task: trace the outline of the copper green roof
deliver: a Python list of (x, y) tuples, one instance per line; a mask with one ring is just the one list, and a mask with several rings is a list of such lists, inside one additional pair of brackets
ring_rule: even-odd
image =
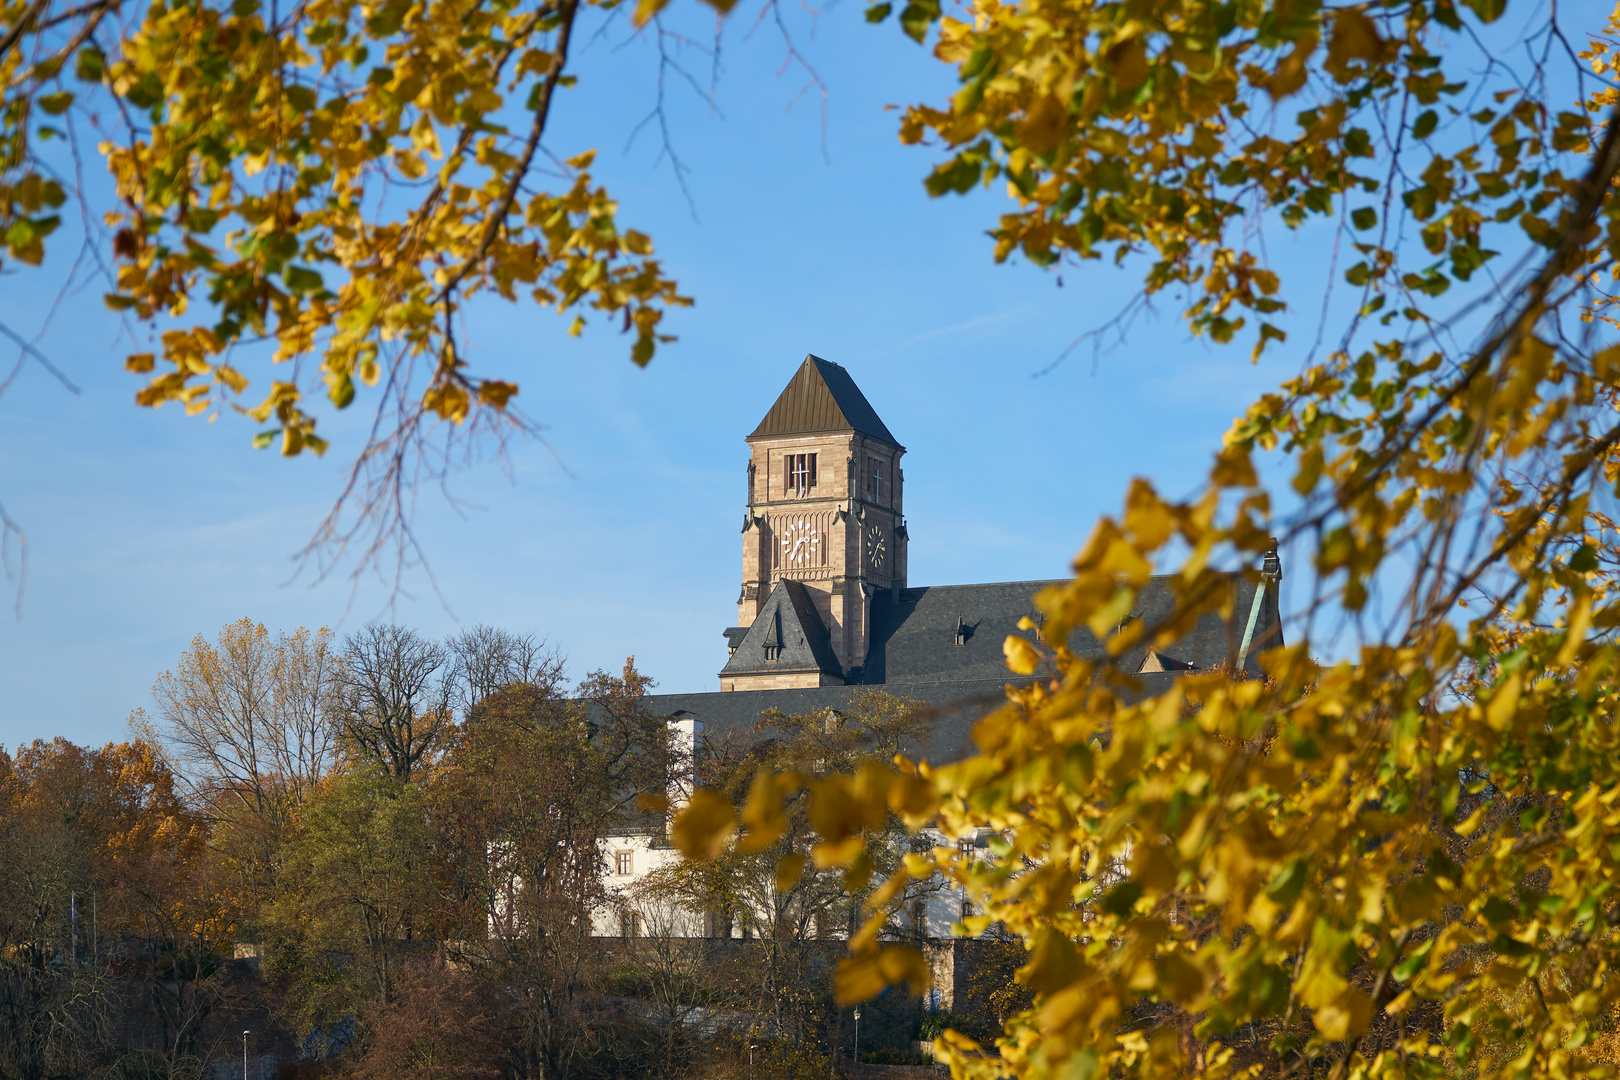
[(824, 432), (852, 431), (901, 448), (844, 368), (810, 354), (749, 439)]

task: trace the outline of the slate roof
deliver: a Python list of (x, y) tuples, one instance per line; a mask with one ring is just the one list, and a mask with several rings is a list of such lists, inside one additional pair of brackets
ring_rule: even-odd
[[(780, 580), (751, 625), (738, 642), (733, 628), (725, 633), (728, 639), (736, 643), (735, 651), (721, 672), (722, 676), (761, 673), (783, 674), (817, 672), (841, 679), (843, 672), (831, 647), (829, 634), (803, 584), (793, 580)], [(766, 660), (767, 648), (779, 649), (776, 660)]]
[(851, 430), (901, 449), (900, 445), (884, 424), (846, 370), (841, 366), (808, 354), (806, 359), (749, 439), (789, 435)]
[[(1027, 634), (1016, 627), (1021, 618), (1035, 615), (1033, 596), (1046, 587), (1065, 584), (1062, 579), (959, 586), (940, 586), (900, 590), (896, 600), (890, 592), (879, 593), (872, 611), (873, 640), (860, 681), (867, 686), (1004, 679), (1007, 673), (1001, 644), (1009, 634)], [(1234, 574), (1231, 620), (1210, 613), (1201, 618), (1192, 633), (1159, 651), (1163, 667), (1202, 671), (1235, 661), (1258, 584)], [(1145, 619), (1150, 625), (1167, 617), (1174, 604), (1173, 577), (1154, 577), (1145, 584), (1126, 620)], [(1258, 675), (1257, 652), (1282, 642), (1275, 587), (1263, 596), (1245, 669)], [(1079, 628), (1071, 633), (1069, 648), (1080, 657), (1103, 657), (1103, 645), (1087, 629)], [(1121, 656), (1120, 669), (1129, 672), (1140, 671), (1148, 650), (1140, 644)], [(955, 644), (959, 622), (964, 633), (962, 645)]]
[[(774, 708), (793, 715), (826, 708), (847, 708), (853, 696), (874, 688), (924, 704), (934, 723), (932, 739), (914, 751), (939, 764), (971, 754), (971, 725), (1004, 701), (1005, 684), (1022, 682), (1006, 669), (1001, 644), (1009, 634), (1027, 634), (1016, 627), (1020, 618), (1034, 615), (1033, 596), (1043, 588), (1065, 582), (1056, 580), (903, 589), (897, 596), (881, 592), (873, 611), (873, 640), (866, 666), (853, 685), (788, 689), (652, 695), (647, 705), (662, 716), (684, 711), (703, 721), (706, 738), (748, 737), (762, 713)], [(731, 628), (726, 636), (741, 643), (722, 674), (804, 670), (838, 674), (822, 623), (799, 582), (780, 581), (760, 616), (746, 632)], [(1158, 651), (1158, 662), (1148, 662), (1148, 652), (1142, 645), (1122, 655), (1120, 669), (1137, 674), (1144, 696), (1164, 691), (1184, 671), (1205, 670), (1235, 661), (1260, 583), (1232, 574), (1231, 618), (1206, 614), (1187, 637)], [(1257, 654), (1283, 641), (1275, 583), (1262, 593), (1246, 670), (1258, 675)], [(1127, 619), (1162, 620), (1173, 604), (1172, 577), (1156, 577), (1145, 585)], [(1102, 656), (1102, 645), (1087, 629), (1072, 634), (1070, 646), (1078, 656)], [(764, 642), (777, 625), (771, 613), (780, 613), (782, 658), (768, 666), (763, 663)], [(1267, 573), (1281, 572), (1274, 559), (1267, 559)], [(960, 624), (964, 644), (955, 644)]]
[[(755, 738), (755, 726), (762, 714), (773, 708), (792, 716), (829, 708), (849, 710), (854, 697), (874, 689), (919, 702), (932, 722), (932, 736), (926, 744), (907, 750), (936, 764), (963, 759), (975, 751), (971, 737), (972, 726), (982, 717), (1006, 702), (1005, 685), (1024, 681), (1003, 671), (1004, 677), (988, 680), (894, 684), (877, 687), (855, 685), (789, 689), (650, 695), (646, 704), (657, 715), (687, 714), (703, 722), (703, 739), (715, 742)], [(1178, 676), (1171, 673), (1137, 675), (1145, 697), (1168, 689)]]

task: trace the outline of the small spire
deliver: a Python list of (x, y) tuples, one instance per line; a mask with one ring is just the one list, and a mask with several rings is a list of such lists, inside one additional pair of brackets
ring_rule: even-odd
[(1278, 540), (1274, 537), (1270, 537), (1261, 572), (1273, 581), (1280, 580), (1282, 573), (1282, 568), (1278, 551)]

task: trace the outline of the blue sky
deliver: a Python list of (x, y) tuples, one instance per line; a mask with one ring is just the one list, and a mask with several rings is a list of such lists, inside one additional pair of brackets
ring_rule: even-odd
[[(800, 70), (783, 73), (781, 37), (742, 8), (726, 29), (715, 111), (687, 86), (669, 85), (668, 125), (688, 173), (695, 218), (649, 130), (625, 144), (656, 99), (657, 49), (616, 21), (579, 58), (580, 83), (561, 100), (546, 146), (560, 158), (597, 146), (597, 174), (619, 198), (621, 224), (645, 230), (697, 306), (669, 319), (680, 340), (640, 371), (627, 360), (627, 341), (601, 326), (570, 339), (564, 319), (535, 308), (483, 305), (469, 322), (477, 361), (521, 381), (523, 408), (547, 427), (546, 442), (515, 445), (506, 468), (481, 467), (454, 482), (464, 513), (427, 491), (416, 518), (438, 585), (411, 574), (393, 617), (434, 635), (483, 621), (546, 637), (566, 655), (575, 676), (634, 657), (665, 691), (714, 690), (725, 655), (721, 630), (735, 621), (746, 450), (743, 441), (809, 351), (845, 366), (904, 445), (913, 585), (1060, 577), (1098, 514), (1113, 511), (1136, 474), (1180, 495), (1198, 482), (1223, 431), (1253, 396), (1296, 371), (1311, 339), (1330, 260), (1317, 234), (1271, 233), (1270, 254), (1297, 306), (1290, 346), (1251, 366), (1246, 345), (1220, 348), (1186, 335), (1172, 296), (1119, 347), (1094, 360), (1089, 349), (1037, 378), (1076, 335), (1111, 318), (1136, 294), (1139, 271), (1096, 262), (1058, 274), (993, 262), (985, 230), (1006, 203), (1000, 190), (930, 201), (921, 189), (932, 151), (900, 146), (890, 105), (945, 96), (950, 73), (890, 25), (871, 28), (848, 0), (791, 23), (796, 42), (826, 83), (825, 119)], [(0, 745), (59, 734), (84, 743), (122, 737), (130, 710), (150, 704), (149, 687), (193, 639), (245, 615), (276, 629), (323, 625), (349, 631), (387, 612), (388, 583), (290, 578), (293, 561), (330, 502), (364, 415), (323, 422), (333, 453), (291, 461), (250, 449), (251, 426), (227, 416), (213, 424), (131, 404), (137, 380), (120, 369), (128, 344), (92, 288), (64, 304), (41, 347), (84, 391), (74, 397), (33, 364), (0, 401), (0, 502), (28, 532), (29, 559), (20, 617), (0, 619)], [(65, 266), (0, 277), (0, 323), (35, 334)], [(695, 34), (709, 32), (705, 8), (688, 16)], [(708, 57), (687, 57), (706, 80)]]

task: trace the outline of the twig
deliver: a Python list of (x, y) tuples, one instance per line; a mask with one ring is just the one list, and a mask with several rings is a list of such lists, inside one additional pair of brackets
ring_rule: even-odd
[(18, 345), (23, 352), (35, 360), (60, 382), (68, 391), (76, 395), (81, 393), (80, 388), (74, 383), (42, 353), (31, 344), (4, 324), (0, 322), (0, 333)]
[(452, 272), (434, 298), (434, 303), (443, 303), (449, 298), (460, 283), (486, 256), (496, 237), (504, 228), (523, 178), (528, 172), (544, 132), (555, 90), (561, 79), (566, 62), (579, 0), (562, 0), (558, 10), (561, 18), (555, 52), (545, 77), (538, 86), (533, 123), (522, 154), (512, 173), (505, 191), (488, 217), (478, 249)]

